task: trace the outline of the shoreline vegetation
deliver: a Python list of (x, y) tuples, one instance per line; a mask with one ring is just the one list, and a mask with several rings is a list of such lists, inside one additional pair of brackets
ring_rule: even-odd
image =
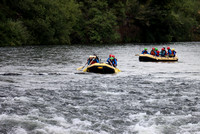
[(133, 1), (123, 0), (59, 0), (2, 0), (0, 3), (0, 46), (11, 46), (34, 45), (46, 45), (50, 44), (53, 45), (60, 44), (64, 45), (77, 44), (101, 44), (124, 43), (158, 43), (169, 42), (200, 41), (200, 0), (131, 0)]

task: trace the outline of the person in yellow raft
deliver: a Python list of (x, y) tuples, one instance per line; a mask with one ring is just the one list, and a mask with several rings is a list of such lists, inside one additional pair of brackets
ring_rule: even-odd
[(90, 55), (88, 59), (87, 60), (87, 61), (84, 66), (82, 66), (78, 68), (77, 69), (77, 70), (81, 70), (82, 69), (87, 65), (91, 65), (95, 63), (99, 63), (99, 59), (97, 55), (93, 54), (95, 55)]
[(107, 58), (107, 63), (112, 66), (115, 67), (117, 66), (117, 58), (116, 60), (115, 55), (111, 55), (110, 53), (108, 60)]
[(95, 63), (99, 63), (99, 61), (97, 57), (98, 56), (92, 55), (91, 54), (87, 60), (88, 65), (91, 65)]
[(172, 52), (171, 56), (174, 57), (176, 56), (176, 52), (174, 48), (172, 48)]

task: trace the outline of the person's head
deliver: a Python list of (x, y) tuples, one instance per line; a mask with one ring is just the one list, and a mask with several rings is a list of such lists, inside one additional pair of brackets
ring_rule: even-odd
[(173, 51), (176, 49), (172, 48), (172, 52)]
[(147, 50), (147, 48), (144, 48), (144, 50)]
[(112, 58), (111, 56), (110, 60), (114, 60), (113, 56)]
[(115, 55), (110, 54), (109, 57), (110, 59), (111, 57), (115, 58)]
[(165, 50), (165, 48), (162, 48), (162, 50)]
[(90, 55), (89, 58), (92, 59), (97, 57), (93, 55)]
[(170, 48), (171, 47), (167, 47), (168, 51)]
[(156, 52), (158, 49), (159, 48), (155, 48)]
[(155, 50), (155, 48), (152, 48), (152, 50)]

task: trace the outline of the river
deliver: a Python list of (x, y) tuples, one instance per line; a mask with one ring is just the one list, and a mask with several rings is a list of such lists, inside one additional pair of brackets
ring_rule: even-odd
[[(179, 42), (181, 43), (157, 44), (131, 44), (91, 46), (90, 45), (54, 46), (38, 46), (16, 47), (0, 47), (0, 134), (111, 134), (200, 134), (200, 42)], [(101, 62), (105, 62), (109, 54), (114, 54), (118, 60), (118, 67), (122, 72), (115, 74), (106, 74), (82, 73), (76, 69), (86, 63), (86, 59), (93, 53), (97, 54), (101, 60)], [(157, 63), (151, 62), (139, 62), (137, 54), (139, 54), (146, 46), (149, 51), (152, 47), (156, 47), (160, 50), (164, 46), (169, 46), (176, 49), (179, 60), (178, 62), (161, 62)]]

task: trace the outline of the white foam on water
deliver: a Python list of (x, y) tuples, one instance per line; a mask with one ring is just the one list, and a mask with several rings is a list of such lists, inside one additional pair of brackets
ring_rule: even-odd
[[(16, 126), (13, 126), (9, 133), (10, 134), (27, 134), (26, 125), (24, 124), (35, 124), (36, 126), (37, 127), (33, 129), (35, 130), (30, 130), (34, 133), (49, 134), (72, 134), (70, 133), (77, 134), (108, 134), (102, 130), (99, 131), (101, 132), (95, 132), (95, 131), (90, 129), (89, 127), (91, 127), (92, 123), (89, 121), (81, 121), (80, 119), (76, 118), (72, 120), (72, 123), (67, 122), (67, 121), (64, 117), (60, 117), (56, 116), (53, 118), (48, 119), (46, 118), (39, 117), (37, 118), (41, 118), (37, 120), (33, 120), (31, 115), (29, 116), (10, 115), (5, 114), (1, 114), (0, 117), (0, 122), (17, 122)], [(50, 121), (55, 121), (58, 123), (51, 125), (53, 124), (49, 124)], [(31, 111), (31, 113), (39, 111), (36, 109)], [(38, 116), (34, 116), (36, 117)]]
[(67, 121), (64, 117), (60, 117), (56, 116), (51, 120), (58, 122), (57, 123), (56, 125), (45, 124), (44, 128), (40, 129), (36, 129), (35, 132), (40, 132), (46, 134), (72, 134), (70, 133), (77, 134), (95, 134), (96, 132), (92, 130), (88, 130), (86, 129), (92, 125), (92, 123), (88, 121), (82, 121), (79, 119), (78, 118), (72, 119), (72, 123), (67, 122)]
[(1, 114), (0, 117), (0, 121), (4, 120), (9, 116), (5, 114)]
[(36, 131), (42, 132), (44, 134), (109, 134), (104, 131), (97, 132), (90, 130), (82, 130), (79, 128), (65, 128), (57, 126), (48, 126), (43, 129), (45, 130), (39, 130), (39, 129)]
[(72, 125), (68, 123), (64, 117), (59, 117), (57, 116), (52, 119), (56, 121), (57, 121), (60, 126), (67, 128), (71, 126)]
[(106, 132), (101, 130), (100, 132), (96, 132), (92, 130), (85, 128), (86, 126), (90, 126), (91, 124), (90, 122), (86, 121), (82, 121), (79, 119), (74, 119), (72, 120), (72, 124), (66, 123), (64, 118), (60, 117), (58, 117), (54, 118), (58, 121), (60, 121), (67, 124), (61, 126), (57, 126), (53, 125), (55, 126), (49, 125), (46, 126), (42, 129), (38, 129), (34, 131), (39, 132), (40, 132), (44, 134), (109, 134)]
[(13, 98), (14, 100), (15, 101), (28, 102), (30, 101), (30, 98), (22, 96), (20, 97), (15, 97)]
[(156, 102), (158, 99), (148, 99), (144, 102), (152, 103)]
[(102, 82), (102, 83), (99, 84), (99, 86), (105, 88), (105, 89), (108, 88), (108, 84)]
[(25, 129), (24, 129), (20, 127), (16, 127), (18, 128), (14, 128), (9, 132), (7, 133), (9, 134), (28, 134)]
[(194, 124), (190, 123), (185, 125), (180, 126), (180, 132), (177, 134), (189, 134), (193, 133), (196, 134), (200, 134), (200, 122), (196, 124)]
[(174, 103), (172, 102), (167, 98), (168, 99), (149, 99), (144, 102), (146, 102), (152, 104), (152, 103), (162, 105)]
[(87, 126), (91, 126), (93, 124), (91, 122), (87, 121), (81, 121), (80, 119), (76, 118), (77, 119), (73, 119), (72, 122), (74, 125)]
[[(155, 116), (150, 116), (145, 113), (139, 113), (137, 114), (129, 115), (129, 119), (134, 122), (138, 122), (137, 123), (128, 127), (128, 128), (130, 132), (135, 132), (133, 133), (137, 132), (139, 134), (161, 134), (162, 132), (162, 127), (164, 126), (158, 125), (157, 125), (155, 121), (154, 122)], [(158, 117), (160, 114), (159, 110), (156, 114)]]
[(138, 124), (137, 123), (133, 129), (134, 130), (138, 132), (138, 134), (161, 134), (161, 131), (159, 130), (159, 126), (155, 125), (147, 126), (149, 127), (145, 126), (142, 126)]
[[(165, 134), (166, 132), (180, 134), (200, 134), (200, 122), (194, 123), (193, 124), (188, 121), (193, 120), (195, 119), (193, 118), (199, 118), (191, 114), (185, 115), (176, 115), (172, 113), (173, 114), (168, 115), (164, 115), (160, 113), (160, 111), (154, 114), (156, 115), (148, 115), (145, 113), (141, 113), (129, 115), (129, 121), (136, 122), (136, 124), (131, 125), (128, 127), (128, 131), (131, 132), (141, 134)], [(198, 115), (196, 112), (195, 115)]]
[(44, 130), (42, 131), (46, 133), (44, 134), (48, 133), (46, 134), (70, 134), (70, 130), (68, 129), (62, 128), (64, 127), (54, 126), (47, 126), (43, 128)]
[(39, 109), (33, 109), (29, 111), (29, 114), (32, 116), (38, 116), (39, 114)]
[(124, 92), (114, 92), (106, 91), (102, 91), (98, 93), (100, 94), (111, 95), (116, 96), (120, 96), (124, 94), (128, 94)]
[(132, 120), (138, 119), (142, 119), (146, 116), (148, 115), (145, 113), (139, 113), (137, 114), (133, 114), (129, 115), (129, 118)]

